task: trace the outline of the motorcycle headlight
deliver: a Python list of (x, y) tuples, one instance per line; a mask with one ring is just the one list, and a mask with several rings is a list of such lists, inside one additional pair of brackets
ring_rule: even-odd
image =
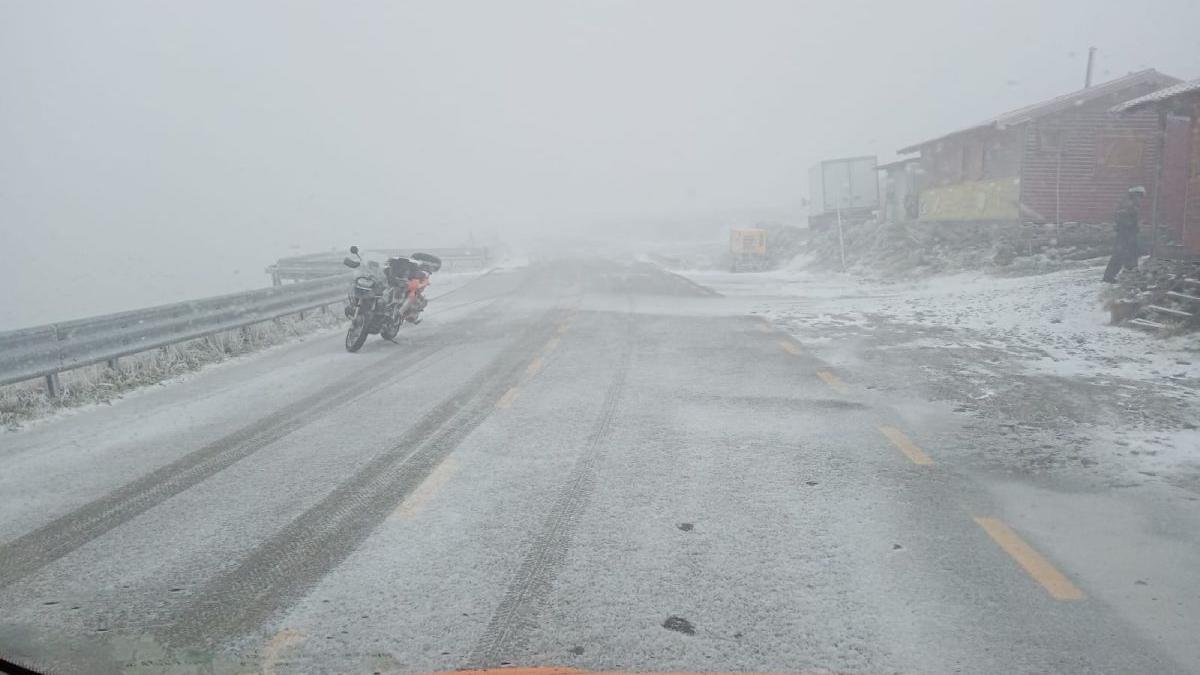
[(369, 277), (357, 277), (355, 283), (356, 287), (363, 290), (371, 290), (374, 285), (374, 280)]

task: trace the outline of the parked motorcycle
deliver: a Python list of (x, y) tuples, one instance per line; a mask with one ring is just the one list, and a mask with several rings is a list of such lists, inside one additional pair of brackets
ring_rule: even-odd
[(356, 245), (349, 248), (352, 256), (344, 259), (343, 264), (357, 271), (349, 292), (345, 312), (351, 323), (346, 335), (345, 346), (348, 351), (357, 352), (370, 334), (377, 333), (386, 340), (393, 340), (405, 322), (416, 324), (420, 322), (420, 315), (428, 303), (423, 294), (429, 283), (430, 276), (441, 268), (441, 260), (435, 256), (423, 253), (414, 253), (411, 258), (391, 257), (382, 268), (373, 260), (364, 267)]

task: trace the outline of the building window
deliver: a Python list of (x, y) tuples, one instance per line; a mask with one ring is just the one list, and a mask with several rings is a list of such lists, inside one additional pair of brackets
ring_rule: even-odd
[(1063, 139), (1063, 133), (1061, 129), (1039, 129), (1037, 137), (1039, 150), (1046, 151), (1058, 151), (1062, 149)]
[(1107, 168), (1136, 168), (1141, 166), (1144, 149), (1144, 143), (1141, 139), (1126, 137), (1101, 138), (1098, 146), (1100, 151), (1099, 164)]

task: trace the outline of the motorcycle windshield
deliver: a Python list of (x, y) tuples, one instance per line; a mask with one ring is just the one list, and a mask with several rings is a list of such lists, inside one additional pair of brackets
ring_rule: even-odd
[(369, 277), (376, 282), (384, 281), (384, 265), (386, 262), (386, 258), (371, 252), (363, 252), (361, 255), (362, 263), (359, 267), (348, 271), (347, 277), (352, 283), (359, 278), (364, 277)]

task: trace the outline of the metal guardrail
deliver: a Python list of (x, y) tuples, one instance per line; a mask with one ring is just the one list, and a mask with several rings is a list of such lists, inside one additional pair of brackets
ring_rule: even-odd
[[(282, 258), (265, 270), (272, 278), (273, 284), (278, 286), (285, 281), (301, 281), (321, 278), (341, 273), (346, 270), (342, 265), (345, 252), (337, 253), (320, 253)], [(442, 272), (452, 272), (464, 269), (481, 269), (487, 266), (489, 258), (488, 248), (422, 248), (420, 249), (372, 249), (362, 251), (387, 257), (401, 255), (408, 255), (417, 250), (438, 256), (443, 262)]]
[(58, 377), (60, 372), (108, 361), (114, 367), (118, 358), (238, 328), (335, 303), (345, 297), (347, 279), (342, 275), (304, 282), (41, 326), (0, 333), (0, 386), (45, 376), (52, 397), (59, 392)]

